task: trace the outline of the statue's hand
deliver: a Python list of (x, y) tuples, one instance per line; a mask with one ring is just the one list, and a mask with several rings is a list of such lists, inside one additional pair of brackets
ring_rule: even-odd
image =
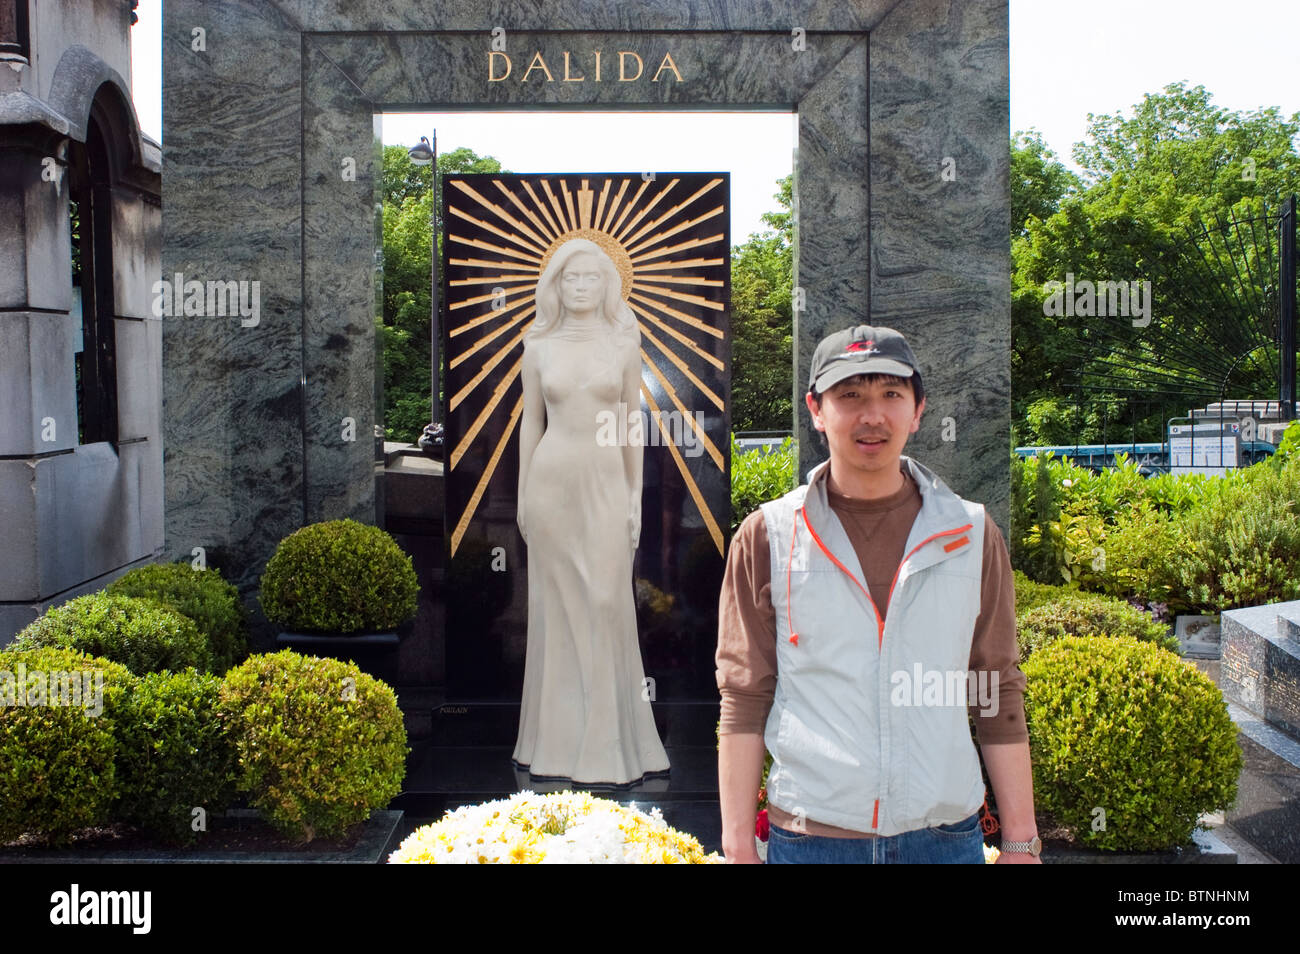
[(633, 508), (630, 514), (628, 523), (630, 540), (632, 550), (636, 550), (639, 544), (640, 523), (641, 517), (639, 506)]
[(522, 538), (527, 542), (527, 536), (525, 524), (525, 510), (523, 501), (521, 497), (517, 507), (517, 524)]

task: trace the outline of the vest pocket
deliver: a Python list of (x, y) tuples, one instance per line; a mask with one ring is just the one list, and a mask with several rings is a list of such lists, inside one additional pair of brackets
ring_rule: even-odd
[[(781, 709), (773, 771), (769, 779), (769, 797), (784, 810), (796, 815), (803, 811), (807, 816), (863, 831), (871, 830), (871, 805), (878, 795), (879, 773), (873, 753), (862, 752), (862, 740), (848, 737), (835, 726), (835, 720), (804, 721), (790, 707)], [(870, 745), (875, 746), (875, 736), (872, 730)], [(848, 818), (856, 818), (857, 824), (847, 823)], [(806, 711), (807, 702), (797, 711)]]

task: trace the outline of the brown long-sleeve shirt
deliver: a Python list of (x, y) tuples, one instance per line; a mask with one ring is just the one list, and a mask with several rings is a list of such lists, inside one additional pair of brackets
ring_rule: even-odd
[[(774, 697), (778, 677), (775, 612), (771, 600), (770, 552), (763, 514), (757, 510), (743, 521), (731, 543), (720, 602), (717, 680), (722, 699), (720, 733), (762, 734)], [(973, 708), (979, 745), (1027, 741), (1023, 702), (1024, 677), (1018, 668), (1013, 580), (1008, 551), (1000, 529), (986, 515), (980, 610), (973, 634), (969, 666), (972, 672), (997, 670), (999, 699), (996, 716), (981, 715)], [(829, 504), (847, 533), (882, 619), (886, 616), (891, 585), (904, 554), (908, 534), (921, 507), (921, 492), (904, 467), (904, 486), (891, 497), (868, 500), (854, 499), (828, 490)], [(807, 832), (838, 837), (870, 837), (865, 834), (808, 821)], [(771, 822), (789, 829), (792, 818), (772, 804), (768, 809)]]

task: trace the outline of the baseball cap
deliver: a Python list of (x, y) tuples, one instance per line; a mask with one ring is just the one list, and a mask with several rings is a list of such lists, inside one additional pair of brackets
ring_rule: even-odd
[(894, 329), (861, 325), (829, 335), (819, 343), (812, 357), (809, 390), (823, 393), (840, 381), (856, 375), (874, 373), (887, 374), (907, 379), (920, 372), (916, 359), (904, 336)]

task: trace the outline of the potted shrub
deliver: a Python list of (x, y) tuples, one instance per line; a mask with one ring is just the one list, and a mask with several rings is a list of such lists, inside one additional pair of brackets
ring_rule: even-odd
[(348, 519), (308, 525), (282, 540), (267, 565), (261, 583), (260, 602), (268, 620), (282, 628), (277, 644), (304, 652), (354, 660), (368, 669), (383, 668), (383, 660), (391, 657), (398, 643), (396, 629), (415, 615), (419, 585), (411, 560), (388, 534), (378, 528)]

